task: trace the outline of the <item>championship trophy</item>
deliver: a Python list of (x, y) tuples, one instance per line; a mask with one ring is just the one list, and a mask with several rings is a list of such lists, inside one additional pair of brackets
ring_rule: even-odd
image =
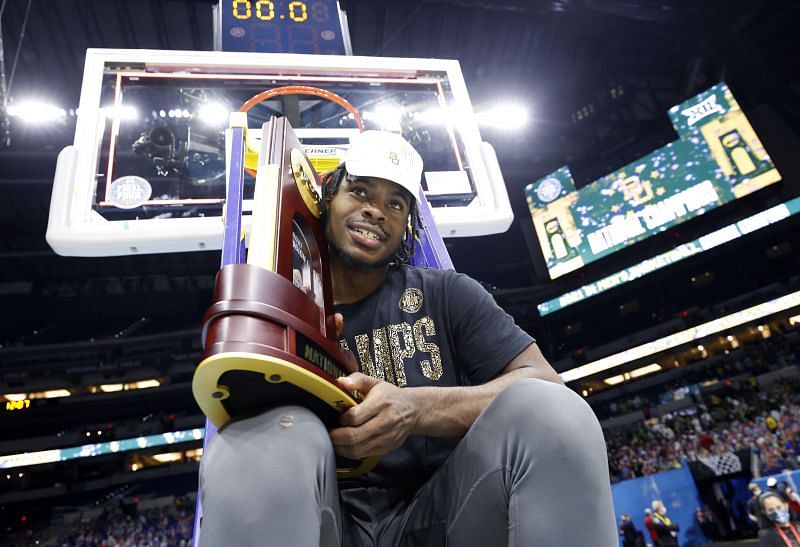
[[(216, 427), (223, 427), (230, 419), (253, 415), (272, 407), (287, 405), (300, 405), (312, 410), (328, 428), (338, 427), (340, 414), (357, 404), (356, 396), (341, 389), (335, 379), (358, 370), (354, 357), (338, 348), (326, 241), (320, 220), (321, 206), (318, 178), (286, 118), (273, 118), (263, 126), (249, 241), (245, 258), (245, 240), (241, 228), (243, 176), (246, 146), (246, 113), (236, 113), (233, 119), (228, 148), (229, 175), (221, 269), (217, 275), (212, 304), (204, 316), (202, 329), (204, 352), (194, 375), (192, 389), (198, 405)], [(337, 459), (337, 475), (352, 476), (365, 473), (377, 463), (378, 457), (360, 461)]]

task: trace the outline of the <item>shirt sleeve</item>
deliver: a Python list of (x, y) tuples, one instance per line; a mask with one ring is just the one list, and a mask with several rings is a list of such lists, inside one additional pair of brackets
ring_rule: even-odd
[(447, 305), (456, 358), (459, 366), (469, 382), (474, 385), (486, 383), (497, 375), (512, 360), (536, 340), (515, 324), (514, 319), (498, 306), (491, 295), (477, 282), (464, 274), (452, 274), (448, 284)]

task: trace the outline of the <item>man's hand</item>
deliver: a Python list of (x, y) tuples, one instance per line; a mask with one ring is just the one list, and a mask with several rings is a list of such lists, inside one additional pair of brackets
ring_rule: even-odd
[(391, 384), (357, 372), (338, 379), (340, 386), (349, 392), (358, 391), (365, 398), (362, 402), (341, 415), (341, 427), (331, 430), (330, 435), (336, 453), (347, 458), (360, 459), (370, 456), (385, 454), (399, 447), (406, 439), (418, 422), (418, 410), (412, 399), (412, 388), (401, 389)]

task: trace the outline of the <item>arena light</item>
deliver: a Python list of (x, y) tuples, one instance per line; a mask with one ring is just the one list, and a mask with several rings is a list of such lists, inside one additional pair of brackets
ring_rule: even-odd
[(24, 101), (19, 103), (8, 105), (7, 110), (9, 116), (19, 118), (26, 123), (37, 124), (64, 120), (66, 114), (66, 110), (53, 104), (35, 101)]
[(800, 314), (792, 316), (789, 319), (789, 324), (793, 326), (796, 325), (800, 324)]
[(400, 130), (400, 123), (404, 113), (404, 109), (398, 105), (388, 104), (377, 105), (373, 110), (364, 111), (363, 118), (366, 120), (372, 121), (379, 125), (381, 129), (389, 131), (396, 131)]
[(107, 118), (123, 121), (132, 121), (137, 120), (139, 115), (137, 109), (130, 105), (114, 105), (101, 108), (101, 110)]
[(161, 385), (160, 381), (153, 379), (147, 379), (149, 380), (144, 380), (132, 383), (128, 386), (133, 389), (144, 389), (158, 387)]
[(527, 124), (529, 115), (528, 111), (524, 106), (513, 103), (497, 104), (485, 111), (478, 112), (475, 114), (478, 124), (483, 127), (513, 130), (522, 128)]
[(223, 126), (227, 124), (229, 116), (229, 109), (220, 103), (216, 102), (203, 103), (198, 112), (199, 119), (209, 126)]
[(626, 363), (647, 357), (679, 346), (698, 341), (707, 337), (733, 328), (795, 307), (800, 305), (800, 291), (796, 291), (780, 297), (696, 326), (611, 355), (561, 373), (564, 382), (569, 382), (615, 368)]
[(437, 125), (442, 125), (453, 122), (456, 118), (456, 117), (450, 108), (434, 108), (413, 113), (413, 118), (424, 124)]
[(662, 369), (661, 365), (657, 363), (653, 363), (630, 371), (629, 373), (632, 378), (636, 378), (659, 371)]
[(168, 434), (158, 434), (107, 442), (94, 443), (73, 447), (7, 455), (0, 456), (0, 469), (6, 469), (64, 461), (124, 452), (175, 444), (198, 441), (204, 439), (205, 431), (202, 427), (196, 429), (175, 431)]
[(625, 379), (624, 375), (617, 375), (605, 379), (603, 380), (605, 384), (612, 385), (616, 385), (621, 383), (625, 381)]
[(26, 393), (10, 393), (8, 394), (4, 394), (3, 397), (8, 401), (14, 402), (18, 401), (22, 401), (28, 398)]
[(170, 109), (168, 112), (168, 117), (173, 118), (191, 118), (191, 113), (186, 109)]
[(119, 383), (121, 384), (106, 384), (100, 385), (100, 390), (107, 393), (114, 392), (122, 391), (123, 389), (123, 384)]
[(47, 390), (42, 393), (43, 398), (47, 399), (54, 398), (68, 397), (71, 396), (71, 392), (66, 389), (57, 389), (53, 390)]
[(182, 457), (182, 453), (178, 452), (170, 452), (168, 453), (162, 453), (153, 455), (152, 458), (156, 461), (160, 463), (168, 463), (173, 462), (180, 461), (181, 457)]

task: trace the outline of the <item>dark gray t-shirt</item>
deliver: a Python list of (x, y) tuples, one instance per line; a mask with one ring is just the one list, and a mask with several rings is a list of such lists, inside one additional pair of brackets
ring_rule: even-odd
[[(344, 316), (344, 327), (339, 344), (354, 353), (362, 372), (401, 387), (479, 385), (491, 380), (515, 357), (535, 340), (519, 328), (478, 283), (467, 276), (452, 271), (403, 266), (390, 268), (385, 282), (379, 290), (357, 303), (336, 306), (336, 311)], [(444, 462), (459, 439), (445, 439), (417, 436), (411, 436), (400, 448), (384, 456), (374, 471), (361, 478), (348, 480), (347, 485), (401, 486), (416, 489)]]

